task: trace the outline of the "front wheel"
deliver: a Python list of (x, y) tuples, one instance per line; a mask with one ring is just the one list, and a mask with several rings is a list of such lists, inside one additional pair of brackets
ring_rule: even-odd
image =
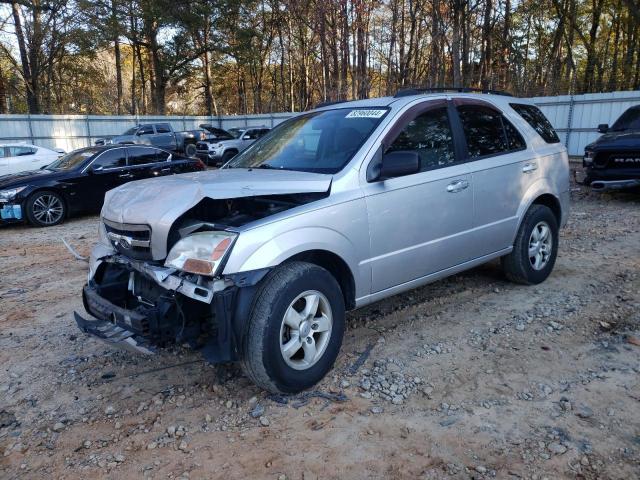
[(243, 368), (248, 377), (259, 386), (273, 393), (295, 393), (311, 387), (323, 378), (333, 366), (341, 346), (344, 329), (345, 308), (343, 294), (337, 281), (328, 271), (318, 266), (303, 262), (291, 262), (279, 266), (266, 277), (256, 295), (256, 299), (251, 312), (243, 344)]
[(34, 226), (45, 227), (56, 225), (60, 223), (64, 220), (66, 213), (66, 208), (65, 203), (61, 196), (52, 191), (39, 191), (31, 195), (26, 202), (26, 213), (28, 221)]
[(513, 250), (510, 254), (501, 258), (502, 267), (507, 277), (514, 282), (528, 285), (541, 283), (549, 276), (555, 264), (558, 248), (558, 224), (555, 216), (549, 208), (543, 205), (533, 204), (524, 216), (516, 237)]
[(189, 144), (185, 145), (185, 154), (189, 157), (194, 157), (196, 154), (196, 145), (194, 144)]

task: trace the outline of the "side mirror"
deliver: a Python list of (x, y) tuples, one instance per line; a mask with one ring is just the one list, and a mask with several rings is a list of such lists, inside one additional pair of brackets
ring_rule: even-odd
[(419, 172), (420, 168), (420, 157), (415, 151), (394, 151), (383, 155), (379, 179), (390, 178), (413, 174)]
[(92, 174), (101, 172), (104, 168), (103, 166), (95, 166), (97, 167), (92, 167), (88, 169), (87, 173)]
[(143, 134), (143, 130), (138, 130), (135, 135), (138, 136), (144, 135)]
[(247, 134), (248, 135), (244, 135), (243, 138), (243, 140), (250, 140), (251, 138), (251, 136)]
[(609, 125), (605, 123), (603, 124), (599, 124), (598, 127), (598, 132), (603, 133), (607, 133), (609, 129)]

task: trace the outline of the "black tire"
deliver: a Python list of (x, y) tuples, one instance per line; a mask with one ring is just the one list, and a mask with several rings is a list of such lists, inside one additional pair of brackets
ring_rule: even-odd
[[(66, 205), (63, 198), (57, 193), (52, 191), (42, 190), (34, 193), (28, 198), (25, 204), (26, 210), (26, 215), (27, 219), (31, 225), (39, 227), (47, 227), (56, 225), (62, 223), (66, 217), (67, 211)], [(43, 213), (43, 206), (51, 205), (50, 214)]]
[[(554, 267), (559, 246), (558, 223), (554, 214), (547, 206), (534, 204), (529, 209), (524, 216), (516, 237), (513, 250), (510, 254), (501, 258), (501, 265), (508, 279), (517, 283), (529, 285), (538, 284), (544, 281), (550, 274)], [(529, 257), (529, 249), (534, 229), (540, 225), (545, 225), (549, 227), (551, 242), (550, 252), (545, 263), (540, 265), (539, 269), (534, 268), (535, 257)]]
[(224, 153), (221, 160), (220, 161), (219, 165), (221, 166), (225, 164), (230, 160), (237, 155), (237, 152), (235, 151), (228, 151)]
[[(267, 275), (263, 280), (256, 294), (243, 339), (242, 367), (248, 377), (261, 388), (273, 393), (297, 393), (314, 385), (322, 379), (332, 368), (341, 347), (344, 330), (345, 313), (344, 298), (338, 282), (327, 270), (313, 264), (302, 262), (289, 262), (278, 267)], [(297, 297), (309, 291), (316, 291), (321, 293), (330, 306), (332, 321), (330, 333), (326, 342), (326, 347), (315, 363), (307, 368), (301, 369), (292, 368), (285, 360), (284, 355), (281, 351), (282, 333), (284, 315)]]
[(189, 157), (194, 157), (196, 154), (196, 145), (194, 144), (189, 144), (185, 145), (185, 155)]

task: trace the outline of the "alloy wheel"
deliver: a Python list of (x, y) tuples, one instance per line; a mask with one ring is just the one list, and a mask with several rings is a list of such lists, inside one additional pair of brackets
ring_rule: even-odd
[(333, 320), (331, 306), (325, 295), (318, 291), (311, 290), (304, 292), (297, 296), (287, 309), (282, 320), (280, 331), (280, 351), (287, 365), (296, 370), (305, 370), (317, 363), (324, 353), (328, 345), (331, 336)]

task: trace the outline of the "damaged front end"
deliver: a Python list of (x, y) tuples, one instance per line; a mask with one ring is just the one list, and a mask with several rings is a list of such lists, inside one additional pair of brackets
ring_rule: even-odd
[(163, 347), (173, 343), (188, 343), (191, 347), (201, 349), (208, 361), (215, 362), (232, 361), (236, 359), (239, 345), (233, 340), (232, 327), (235, 302), (238, 290), (232, 279), (206, 279), (201, 276), (180, 275), (175, 269), (129, 259), (112, 250), (105, 256), (100, 256), (108, 249), (103, 245), (98, 245), (92, 254), (90, 279), (83, 291), (83, 301), (85, 308), (96, 320), (85, 319), (76, 312), (75, 317), (80, 329), (114, 346), (145, 354), (153, 353), (156, 347)]
[(100, 233), (101, 242), (94, 247), (89, 262), (89, 279), (83, 290), (83, 301), (86, 311), (96, 319), (87, 319), (76, 312), (75, 319), (80, 329), (114, 346), (145, 354), (174, 343), (186, 344), (201, 351), (205, 359), (213, 363), (239, 360), (243, 327), (257, 284), (270, 269), (223, 275), (222, 271), (243, 226), (325, 196), (320, 194), (258, 196), (246, 198), (212, 200), (205, 198), (179, 216), (170, 228), (163, 243), (164, 258), (158, 260), (153, 247), (152, 228), (143, 224), (126, 224), (103, 218)]

